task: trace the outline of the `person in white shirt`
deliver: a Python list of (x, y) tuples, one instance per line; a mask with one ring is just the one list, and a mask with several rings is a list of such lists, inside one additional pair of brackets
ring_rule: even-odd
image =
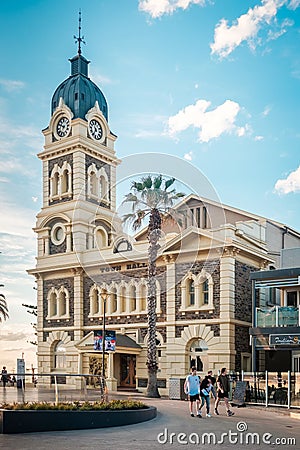
[(189, 409), (191, 417), (195, 417), (194, 412), (194, 402), (196, 406), (196, 413), (197, 417), (201, 417), (199, 410), (200, 401), (199, 397), (200, 391), (200, 379), (198, 375), (195, 367), (191, 367), (191, 374), (187, 376), (184, 385), (184, 390), (187, 395), (188, 393), (189, 399)]

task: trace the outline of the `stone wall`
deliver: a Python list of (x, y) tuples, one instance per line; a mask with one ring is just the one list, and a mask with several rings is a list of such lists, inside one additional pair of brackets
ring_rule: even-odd
[(252, 323), (252, 293), (250, 277), (250, 273), (256, 269), (252, 266), (247, 265), (237, 261), (235, 263), (235, 317), (236, 319)]
[(235, 359), (235, 371), (240, 372), (241, 370), (241, 353), (244, 352), (252, 354), (251, 353), (251, 348), (249, 342), (249, 327), (244, 327), (235, 325), (235, 348), (236, 352)]

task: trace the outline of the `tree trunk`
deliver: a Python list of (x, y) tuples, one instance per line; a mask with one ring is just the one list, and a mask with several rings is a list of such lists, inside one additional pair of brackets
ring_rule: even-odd
[(147, 357), (148, 379), (147, 389), (146, 393), (147, 397), (158, 398), (160, 397), (157, 385), (157, 372), (158, 368), (156, 342), (156, 260), (159, 247), (158, 242), (160, 236), (161, 218), (158, 210), (152, 210), (148, 230), (149, 247), (148, 252), (148, 296), (147, 300), (148, 304), (148, 340)]

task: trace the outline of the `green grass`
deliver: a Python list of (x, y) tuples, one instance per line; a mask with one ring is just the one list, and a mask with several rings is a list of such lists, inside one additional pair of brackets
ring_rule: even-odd
[(48, 402), (36, 402), (14, 403), (10, 404), (4, 403), (0, 405), (0, 409), (11, 410), (52, 410), (75, 411), (81, 411), (118, 410), (134, 410), (148, 408), (148, 406), (143, 403), (139, 401), (129, 400), (114, 400), (107, 402), (81, 402), (77, 401), (73, 402), (65, 402), (56, 404)]

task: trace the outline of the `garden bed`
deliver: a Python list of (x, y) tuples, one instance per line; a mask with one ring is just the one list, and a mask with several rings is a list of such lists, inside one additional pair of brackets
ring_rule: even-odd
[[(72, 410), (72, 404), (67, 404), (54, 406), (49, 404), (31, 404), (36, 409), (18, 409), (18, 405), (13, 404), (13, 409), (9, 409), (8, 405), (4, 405), (6, 409), (0, 409), (0, 433), (7, 434), (49, 431), (56, 431), (86, 429), (109, 427), (127, 425), (138, 423), (150, 420), (156, 417), (157, 411), (155, 407), (143, 405), (138, 402), (130, 408), (126, 409), (126, 401), (122, 404), (116, 401), (112, 403), (113, 408), (100, 404), (93, 409), (93, 404), (84, 403), (82, 406), (78, 404)], [(21, 408), (25, 405), (19, 405)], [(46, 409), (48, 405), (50, 409)]]

